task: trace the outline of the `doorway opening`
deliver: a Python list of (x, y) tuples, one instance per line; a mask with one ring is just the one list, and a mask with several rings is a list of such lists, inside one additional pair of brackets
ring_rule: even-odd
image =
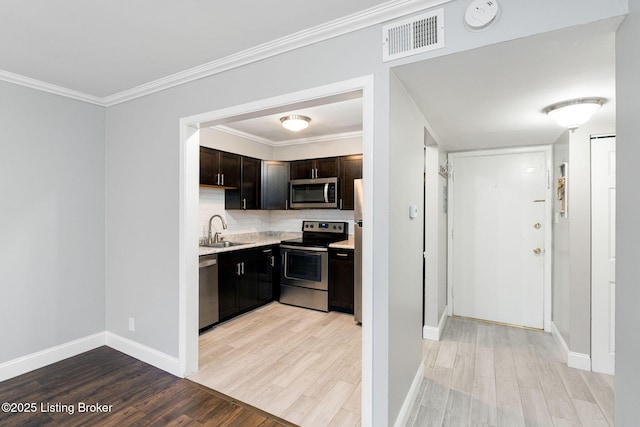
[[(366, 196), (371, 193), (372, 174), (373, 126), (373, 76), (368, 76), (311, 89), (184, 118), (180, 122), (180, 178), (180, 231), (179, 252), (180, 256), (179, 331), (180, 340), (179, 359), (181, 369), (185, 376), (198, 372), (198, 248), (196, 244), (200, 232), (198, 225), (199, 195), (199, 152), (201, 128), (246, 118), (255, 117), (282, 110), (325, 103), (329, 100), (357, 91), (362, 93), (363, 112), (362, 143), (363, 162), (364, 222), (369, 223), (373, 205), (371, 198)], [(362, 367), (361, 371), (362, 379), (361, 410), (363, 424), (368, 423), (372, 412), (373, 389), (372, 384), (372, 353), (373, 332), (371, 327), (373, 318), (371, 289), (372, 277), (372, 234), (370, 228), (363, 231), (362, 275), (363, 279), (362, 298), (362, 346), (361, 353)]]

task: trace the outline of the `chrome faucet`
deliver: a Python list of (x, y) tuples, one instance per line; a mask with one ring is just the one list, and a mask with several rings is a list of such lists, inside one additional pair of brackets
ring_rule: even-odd
[(208, 244), (214, 243), (218, 243), (220, 234), (219, 232), (216, 232), (214, 237), (212, 239), (212, 220), (217, 217), (220, 219), (223, 227), (223, 229), (227, 229), (227, 225), (223, 218), (218, 214), (214, 214), (209, 220), (208, 237)]

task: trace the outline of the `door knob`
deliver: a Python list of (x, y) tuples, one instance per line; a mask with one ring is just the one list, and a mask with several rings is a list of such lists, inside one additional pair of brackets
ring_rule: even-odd
[(540, 248), (536, 248), (534, 249), (533, 250), (534, 254), (538, 255), (541, 254), (542, 250)]
[(540, 229), (541, 228), (541, 224), (539, 223), (537, 223), (532, 226), (536, 229)]

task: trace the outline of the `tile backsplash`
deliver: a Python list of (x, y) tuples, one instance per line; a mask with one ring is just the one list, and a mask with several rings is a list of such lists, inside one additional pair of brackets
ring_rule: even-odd
[(214, 219), (212, 226), (213, 232), (217, 231), (225, 235), (268, 231), (301, 232), (301, 220), (345, 221), (349, 222), (349, 234), (353, 234), (353, 211), (343, 211), (334, 209), (284, 210), (225, 210), (225, 201), (224, 190), (204, 187), (200, 187), (199, 232), (200, 238), (207, 235), (209, 218), (213, 215), (218, 214), (224, 218), (228, 226), (227, 230), (223, 230), (221, 223), (218, 219)]

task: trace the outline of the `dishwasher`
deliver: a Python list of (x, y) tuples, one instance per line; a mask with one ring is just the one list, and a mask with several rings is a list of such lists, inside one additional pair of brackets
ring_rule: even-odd
[(199, 256), (199, 329), (200, 331), (218, 322), (219, 318), (218, 280), (218, 272), (217, 255)]

